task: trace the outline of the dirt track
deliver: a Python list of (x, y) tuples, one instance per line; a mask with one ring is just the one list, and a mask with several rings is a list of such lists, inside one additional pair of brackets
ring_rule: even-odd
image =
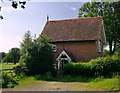
[[(38, 83), (34, 85), (34, 84), (26, 86), (23, 87), (25, 88), (14, 88), (2, 89), (5, 91), (96, 91), (96, 89), (90, 88), (88, 87), (88, 83), (73, 82), (48, 82), (44, 81), (39, 83)], [(98, 89), (97, 89), (97, 91), (102, 91)]]
[(3, 92), (1, 93), (59, 93), (57, 92), (62, 93), (120, 93), (120, 92), (116, 91), (106, 91), (99, 89), (95, 89), (88, 87), (88, 83), (72, 82), (48, 82), (44, 81), (38, 84), (36, 84), (30, 85), (26, 87), (25, 85), (24, 88), (17, 88), (7, 89), (3, 89)]

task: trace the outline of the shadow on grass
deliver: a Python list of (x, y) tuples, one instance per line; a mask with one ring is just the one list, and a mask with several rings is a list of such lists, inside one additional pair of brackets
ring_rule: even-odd
[(69, 75), (57, 77), (47, 76), (44, 76), (38, 75), (34, 77), (38, 80), (49, 81), (62, 82), (87, 82), (85, 83), (90, 82), (95, 78), (82, 77), (80, 76), (71, 76)]

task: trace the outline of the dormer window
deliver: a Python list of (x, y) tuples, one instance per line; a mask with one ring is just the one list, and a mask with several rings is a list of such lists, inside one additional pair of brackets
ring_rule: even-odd
[(54, 52), (58, 51), (57, 50), (57, 46), (55, 45), (52, 46)]
[(101, 52), (101, 42), (98, 38), (98, 52)]

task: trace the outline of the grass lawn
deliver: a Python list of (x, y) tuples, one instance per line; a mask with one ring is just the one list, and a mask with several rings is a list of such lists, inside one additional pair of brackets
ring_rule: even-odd
[(26, 77), (22, 79), (20, 79), (19, 84), (20, 85), (16, 85), (15, 88), (29, 88), (30, 89), (38, 85), (38, 83), (39, 85), (41, 81), (39, 80), (37, 80), (33, 77)]
[(16, 66), (18, 65), (18, 63), (14, 65), (15, 64), (10, 63), (12, 64), (1, 63), (3, 64), (0, 64), (0, 70), (7, 69), (11, 69)]
[(102, 79), (97, 81), (95, 80), (90, 83), (90, 87), (93, 88), (99, 89), (110, 90), (120, 90), (120, 78), (114, 77), (115, 78), (107, 79)]
[[(15, 86), (14, 90), (15, 89), (28, 89), (37, 91), (38, 90), (58, 90), (56, 89), (71, 91), (107, 91), (120, 90), (120, 86), (118, 85), (119, 83), (118, 78), (116, 77), (110, 79), (108, 78), (109, 79), (99, 78), (92, 79), (90, 78), (83, 78), (82, 80), (81, 76), (79, 79), (79, 77), (75, 77), (71, 76), (73, 77), (68, 76), (70, 77), (66, 76), (68, 77), (59, 78), (54, 81), (47, 81), (37, 80), (33, 77), (28, 77), (24, 78), (19, 81), (19, 85)], [(76, 82), (75, 80), (76, 78)]]

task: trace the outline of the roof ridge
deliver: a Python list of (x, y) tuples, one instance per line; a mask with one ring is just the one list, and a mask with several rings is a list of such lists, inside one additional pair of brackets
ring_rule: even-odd
[(67, 21), (76, 20), (89, 19), (102, 18), (101, 16), (96, 16), (98, 17), (85, 17), (77, 18), (69, 19), (57, 20), (51, 20), (47, 22), (56, 22)]

